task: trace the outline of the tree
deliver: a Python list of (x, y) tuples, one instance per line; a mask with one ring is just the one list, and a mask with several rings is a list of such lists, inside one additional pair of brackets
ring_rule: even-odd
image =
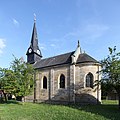
[(109, 46), (109, 53), (110, 53), (104, 60), (103, 59), (101, 63), (102, 65), (102, 72), (103, 76), (102, 78), (102, 82), (106, 84), (112, 88), (115, 89), (118, 95), (119, 101), (119, 109), (120, 107), (120, 52), (116, 52), (116, 45), (114, 48), (110, 48)]
[(15, 83), (16, 85), (15, 78), (13, 71), (9, 69), (0, 68), (0, 89), (2, 92), (4, 96), (5, 100), (6, 103), (7, 101), (7, 96), (5, 95), (9, 94), (13, 94), (16, 88)]
[(22, 99), (22, 97), (24, 97), (28, 95), (33, 91), (34, 81), (33, 74), (34, 76), (34, 70), (33, 66), (27, 63), (26, 64), (22, 58), (18, 59), (15, 56), (14, 59), (11, 64), (10, 68), (8, 69), (1, 68), (0, 71), (0, 89), (3, 93), (5, 98), (5, 101), (7, 101), (7, 97), (6, 94), (11, 94)]
[(17, 90), (16, 92), (15, 90), (15, 96), (19, 97), (21, 98), (26, 96), (30, 94), (33, 90), (34, 82), (34, 77), (33, 79), (34, 74), (34, 70), (33, 66), (27, 63), (26, 64), (22, 58), (19, 59), (15, 58), (15, 59), (11, 64), (11, 68), (15, 75)]
[(114, 91), (114, 88), (110, 86), (112, 85), (109, 84), (105, 81), (101, 81), (101, 85), (102, 95), (102, 99), (106, 99), (108, 95), (111, 91)]

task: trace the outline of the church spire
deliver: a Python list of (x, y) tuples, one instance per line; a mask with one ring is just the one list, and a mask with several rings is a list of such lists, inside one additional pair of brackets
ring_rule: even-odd
[(41, 59), (42, 55), (38, 45), (38, 39), (36, 25), (36, 16), (34, 13), (34, 22), (32, 34), (30, 47), (28, 49), (27, 54), (26, 54), (28, 58), (27, 61), (27, 62), (31, 63), (35, 63), (37, 61)]
[(32, 34), (31, 43), (31, 44), (32, 49), (33, 47), (34, 53), (35, 51), (38, 47), (38, 39), (37, 35), (36, 22), (35, 18), (34, 17), (34, 22)]

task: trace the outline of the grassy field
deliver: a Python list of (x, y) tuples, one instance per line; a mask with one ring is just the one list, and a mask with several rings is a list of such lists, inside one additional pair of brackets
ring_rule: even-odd
[(120, 120), (120, 110), (119, 110), (117, 105), (117, 101), (103, 101), (103, 104), (101, 105), (86, 105), (88, 106), (72, 105), (68, 106), (58, 105), (40, 104), (26, 103), (10, 102), (6, 104), (0, 104), (0, 120)]

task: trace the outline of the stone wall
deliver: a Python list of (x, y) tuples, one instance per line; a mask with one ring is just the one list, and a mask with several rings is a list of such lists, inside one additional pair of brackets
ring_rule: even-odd
[[(37, 101), (52, 101), (50, 100), (57, 101), (69, 101), (69, 88), (70, 80), (69, 82), (70, 76), (69, 78), (70, 74), (70, 71), (69, 66), (62, 66), (58, 68), (58, 67), (51, 68), (40, 70), (39, 71), (38, 75), (37, 73), (36, 88), (36, 97)], [(61, 74), (63, 74), (65, 77), (65, 88), (59, 88), (59, 79)], [(43, 89), (42, 86), (43, 82), (42, 84), (43, 78), (45, 75), (47, 78), (47, 89)]]
[[(55, 101), (64, 102), (68, 102), (91, 103), (96, 103), (99, 101), (101, 101), (101, 91), (99, 86), (99, 88), (95, 87), (94, 88), (86, 87), (85, 85), (85, 81), (86, 75), (90, 72), (92, 73), (94, 77), (94, 81), (100, 79), (100, 77), (97, 73), (98, 69), (100, 69), (99, 65), (98, 64), (94, 64), (91, 63), (87, 64), (80, 64), (74, 65), (76, 64), (70, 65), (58, 66), (50, 68), (44, 69), (38, 71), (36, 77), (36, 90), (35, 88), (36, 100), (39, 102)], [(60, 76), (62, 73), (65, 77), (65, 88), (59, 88), (59, 82)], [(43, 82), (42, 84), (43, 78), (45, 75), (47, 78), (47, 89), (43, 89)], [(34, 98), (33, 96), (30, 97)]]
[(89, 72), (93, 74), (93, 84), (94, 82), (94, 85), (96, 80), (100, 80), (100, 77), (98, 73), (96, 72), (98, 72), (100, 68), (98, 68), (98, 66), (100, 67), (99, 64), (94, 64), (91, 63), (87, 64), (81, 64), (76, 66), (75, 79), (76, 80), (75, 83), (75, 98), (76, 102), (87, 103), (94, 103), (101, 102), (101, 90), (97, 87), (99, 86), (94, 86), (93, 88), (89, 87), (86, 87), (86, 76)]

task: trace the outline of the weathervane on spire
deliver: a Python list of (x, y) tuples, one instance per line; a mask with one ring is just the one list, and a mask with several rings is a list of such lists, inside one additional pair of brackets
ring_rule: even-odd
[(36, 22), (36, 14), (34, 12), (34, 22)]

